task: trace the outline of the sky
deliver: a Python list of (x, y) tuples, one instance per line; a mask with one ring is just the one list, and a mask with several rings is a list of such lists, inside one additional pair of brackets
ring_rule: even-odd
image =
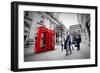
[(59, 16), (59, 20), (62, 21), (62, 22), (68, 30), (69, 28), (69, 26), (72, 25), (79, 24), (77, 18), (77, 14), (75, 12), (74, 14), (70, 13), (61, 13)]

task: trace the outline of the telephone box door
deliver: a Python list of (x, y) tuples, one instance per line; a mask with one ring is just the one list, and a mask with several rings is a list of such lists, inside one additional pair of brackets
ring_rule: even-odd
[(54, 30), (48, 30), (48, 36), (49, 34), (48, 39), (48, 50), (54, 50), (55, 46), (55, 34)]

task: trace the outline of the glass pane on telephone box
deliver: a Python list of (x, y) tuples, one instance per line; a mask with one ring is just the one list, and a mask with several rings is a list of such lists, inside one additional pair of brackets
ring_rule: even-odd
[(42, 32), (41, 35), (41, 42), (40, 47), (42, 48), (46, 48), (46, 32)]

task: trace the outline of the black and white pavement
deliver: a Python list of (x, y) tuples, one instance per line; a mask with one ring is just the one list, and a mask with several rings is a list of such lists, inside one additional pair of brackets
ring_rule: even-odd
[(57, 60), (70, 60), (74, 59), (72, 60), (77, 59), (89, 59), (90, 57), (90, 46), (88, 44), (88, 42), (80, 45), (80, 49), (78, 52), (77, 49), (75, 46), (73, 51), (72, 49), (72, 54), (70, 54), (66, 56), (66, 53), (65, 48), (62, 52), (61, 50), (61, 46), (57, 45), (54, 47), (56, 47), (55, 50), (45, 52), (37, 54), (34, 54), (34, 53), (24, 57), (24, 61), (26, 62), (31, 61), (44, 61)]

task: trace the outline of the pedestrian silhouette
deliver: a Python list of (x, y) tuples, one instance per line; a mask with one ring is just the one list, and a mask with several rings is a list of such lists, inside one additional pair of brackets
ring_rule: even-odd
[(64, 47), (64, 40), (65, 42), (64, 38), (61, 42), (61, 47), (62, 47), (61, 51), (63, 51)]
[(64, 48), (65, 50), (66, 48), (66, 57), (68, 55), (68, 51), (70, 51), (70, 53), (72, 53), (71, 48), (71, 37), (69, 33), (68, 34), (65, 41)]
[(79, 35), (78, 33), (77, 40), (77, 48), (78, 52), (80, 49), (81, 37), (80, 33)]

